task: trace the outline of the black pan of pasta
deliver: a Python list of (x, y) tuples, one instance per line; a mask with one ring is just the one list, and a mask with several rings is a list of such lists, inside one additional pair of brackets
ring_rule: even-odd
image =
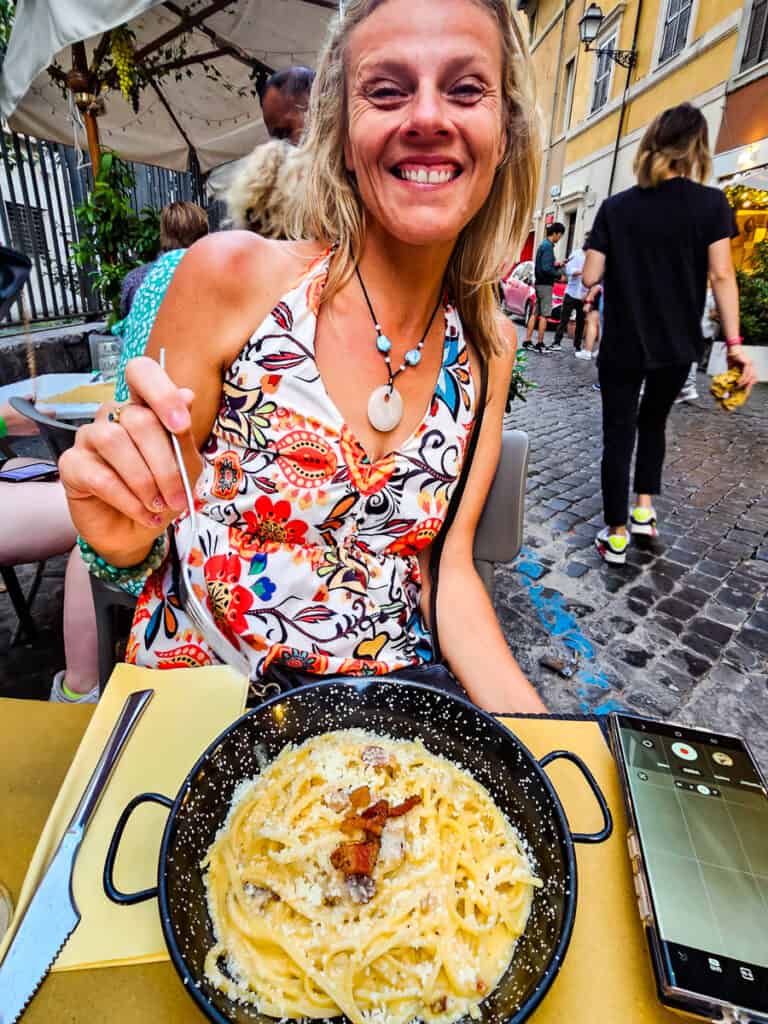
[[(564, 960), (572, 929), (578, 893), (573, 841), (600, 842), (612, 832), (610, 813), (589, 769), (573, 754), (558, 750), (539, 760), (499, 721), (458, 697), (422, 685), (380, 680), (323, 681), (275, 698), (242, 717), (217, 738), (194, 765), (175, 798), (142, 793), (127, 806), (117, 825), (104, 869), (104, 886), (111, 899), (127, 904), (157, 897), (165, 940), (174, 965), (189, 993), (208, 1019), (219, 1024), (341, 1018), (357, 1024), (451, 1024), (455, 1021), (515, 1024), (527, 1019), (546, 993)], [(122, 894), (114, 885), (114, 865), (122, 833), (133, 808), (147, 800), (170, 808), (160, 850), (156, 888)], [(603, 811), (604, 828), (593, 835), (572, 834), (556, 792), (542, 768), (559, 756), (580, 766)]]

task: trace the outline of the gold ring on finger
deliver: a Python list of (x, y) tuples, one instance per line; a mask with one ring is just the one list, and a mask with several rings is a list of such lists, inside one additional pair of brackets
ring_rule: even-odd
[(123, 407), (122, 405), (118, 405), (109, 412), (107, 417), (108, 421), (115, 424), (119, 424), (122, 411)]

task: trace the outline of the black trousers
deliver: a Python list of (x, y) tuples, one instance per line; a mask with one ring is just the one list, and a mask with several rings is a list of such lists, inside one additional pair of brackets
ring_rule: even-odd
[[(598, 365), (603, 417), (603, 450), (601, 470), (605, 524), (612, 527), (623, 525), (627, 522), (631, 460), (636, 438), (637, 446), (634, 485), (635, 493), (660, 494), (661, 478), (665, 452), (665, 429), (669, 412), (686, 379), (691, 364), (677, 365), (651, 370), (629, 369), (605, 363), (601, 360)], [(646, 384), (643, 398), (639, 397), (643, 380)]]
[(555, 343), (560, 343), (569, 323), (572, 311), (576, 311), (576, 319), (574, 339), (574, 349), (578, 351), (581, 347), (581, 343), (583, 335), (585, 322), (585, 315), (582, 300), (573, 297), (565, 293), (562, 301), (560, 320), (555, 333)]

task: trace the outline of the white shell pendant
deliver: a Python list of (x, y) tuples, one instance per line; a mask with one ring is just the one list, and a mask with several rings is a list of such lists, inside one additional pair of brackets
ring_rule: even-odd
[(375, 430), (384, 433), (389, 432), (396, 428), (403, 416), (403, 400), (396, 387), (386, 384), (373, 391), (368, 401), (368, 419)]

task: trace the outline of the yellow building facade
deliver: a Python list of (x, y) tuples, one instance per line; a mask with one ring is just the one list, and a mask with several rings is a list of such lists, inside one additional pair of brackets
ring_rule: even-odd
[[(518, 7), (527, 14), (544, 138), (542, 181), (534, 221), (536, 240), (542, 237), (546, 223), (554, 219), (566, 224), (567, 234), (561, 246), (564, 254), (583, 239), (603, 199), (635, 183), (632, 164), (639, 140), (648, 123), (665, 108), (687, 100), (699, 106), (707, 119), (713, 145), (718, 136), (726, 100), (726, 92), (739, 42), (739, 30), (744, 17), (744, 0), (603, 0), (600, 6), (604, 16), (597, 37), (588, 52), (579, 40), (579, 22), (591, 0), (520, 0)], [(599, 50), (635, 50), (637, 63), (629, 70)]]

